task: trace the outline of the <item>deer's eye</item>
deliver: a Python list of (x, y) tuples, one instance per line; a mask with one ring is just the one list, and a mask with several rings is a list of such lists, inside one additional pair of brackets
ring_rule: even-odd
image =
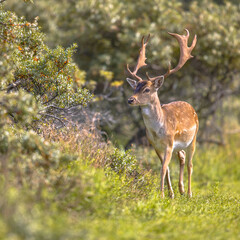
[(143, 93), (149, 93), (150, 91), (150, 89), (148, 88), (144, 90)]

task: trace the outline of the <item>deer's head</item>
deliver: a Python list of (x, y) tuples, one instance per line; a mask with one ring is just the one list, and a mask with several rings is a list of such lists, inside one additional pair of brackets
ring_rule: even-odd
[(158, 76), (160, 77), (154, 80), (155, 81), (143, 80), (138, 82), (132, 79), (127, 78), (128, 83), (129, 83), (134, 90), (134, 95), (132, 96), (128, 99), (128, 103), (129, 105), (138, 106), (146, 105), (152, 102), (154, 98), (155, 98), (157, 94), (157, 90), (161, 87), (164, 81), (164, 77), (162, 76)]
[(127, 64), (127, 71), (134, 79), (127, 78), (127, 80), (130, 85), (134, 90), (134, 95), (129, 98), (128, 101), (129, 104), (135, 106), (141, 106), (151, 104), (152, 100), (157, 96), (157, 90), (161, 87), (163, 83), (165, 78), (179, 70), (186, 63), (188, 59), (192, 58), (191, 52), (195, 46), (197, 41), (197, 36), (195, 35), (191, 46), (189, 48), (188, 45), (189, 32), (186, 28), (187, 35), (181, 35), (174, 33), (168, 33), (172, 36), (176, 38), (180, 46), (180, 56), (179, 61), (177, 65), (174, 69), (171, 69), (171, 65), (169, 61), (168, 71), (164, 75), (160, 75), (155, 77), (150, 77), (146, 72), (147, 80), (143, 80), (140, 76), (137, 75), (138, 70), (142, 67), (147, 65), (145, 62), (146, 59), (145, 54), (146, 47), (149, 41), (150, 35), (149, 34), (145, 43), (143, 36), (141, 43), (141, 47), (138, 59), (137, 64), (133, 72), (130, 70)]

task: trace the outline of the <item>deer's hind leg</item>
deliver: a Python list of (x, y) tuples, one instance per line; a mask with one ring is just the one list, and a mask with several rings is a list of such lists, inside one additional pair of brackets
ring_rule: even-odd
[(186, 154), (184, 150), (182, 150), (178, 152), (177, 153), (179, 160), (180, 167), (179, 178), (179, 190), (180, 194), (184, 194), (184, 189), (183, 176), (184, 172), (185, 160)]
[(196, 140), (196, 136), (195, 136), (192, 142), (188, 148), (187, 150), (187, 154), (186, 156), (187, 160), (188, 176), (188, 196), (191, 197), (192, 197), (191, 184), (191, 177), (193, 170), (193, 166), (192, 161), (195, 150)]
[[(168, 166), (167, 168), (166, 175), (167, 183), (169, 191), (169, 194), (171, 198), (174, 198), (174, 194), (173, 189), (171, 183), (170, 174), (170, 170)], [(156, 151), (157, 154), (161, 162), (162, 165), (163, 163), (163, 157), (160, 152)]]

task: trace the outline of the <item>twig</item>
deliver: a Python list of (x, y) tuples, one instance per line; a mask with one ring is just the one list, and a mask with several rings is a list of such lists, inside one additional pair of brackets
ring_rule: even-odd
[(73, 106), (66, 108), (61, 108), (54, 105), (51, 105), (47, 106), (43, 109), (54, 108), (58, 110), (66, 112), (72, 109), (73, 108), (80, 106), (80, 105)]
[(68, 109), (64, 108), (61, 108), (54, 105), (51, 105), (47, 106), (43, 109), (54, 108), (58, 110), (66, 112)]
[(53, 115), (48, 114), (44, 113), (38, 113), (41, 115), (48, 117), (53, 118), (57, 120), (64, 126), (67, 126), (65, 124), (60, 118)]
[(15, 88), (22, 83), (21, 80), (17, 80), (17, 81), (11, 84), (7, 87), (4, 89), (0, 89), (2, 91), (8, 90), (7, 91), (8, 93), (13, 89)]
[(58, 92), (56, 95), (47, 101), (42, 104), (44, 105), (54, 100), (58, 95)]

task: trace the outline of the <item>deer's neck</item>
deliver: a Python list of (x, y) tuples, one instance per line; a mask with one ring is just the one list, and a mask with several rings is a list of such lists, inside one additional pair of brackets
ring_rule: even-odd
[(143, 118), (145, 124), (147, 129), (150, 130), (156, 130), (159, 128), (163, 127), (164, 123), (164, 116), (162, 108), (160, 104), (160, 101), (158, 97), (157, 93), (158, 92), (154, 93), (150, 103), (148, 105), (142, 106), (141, 107)]

